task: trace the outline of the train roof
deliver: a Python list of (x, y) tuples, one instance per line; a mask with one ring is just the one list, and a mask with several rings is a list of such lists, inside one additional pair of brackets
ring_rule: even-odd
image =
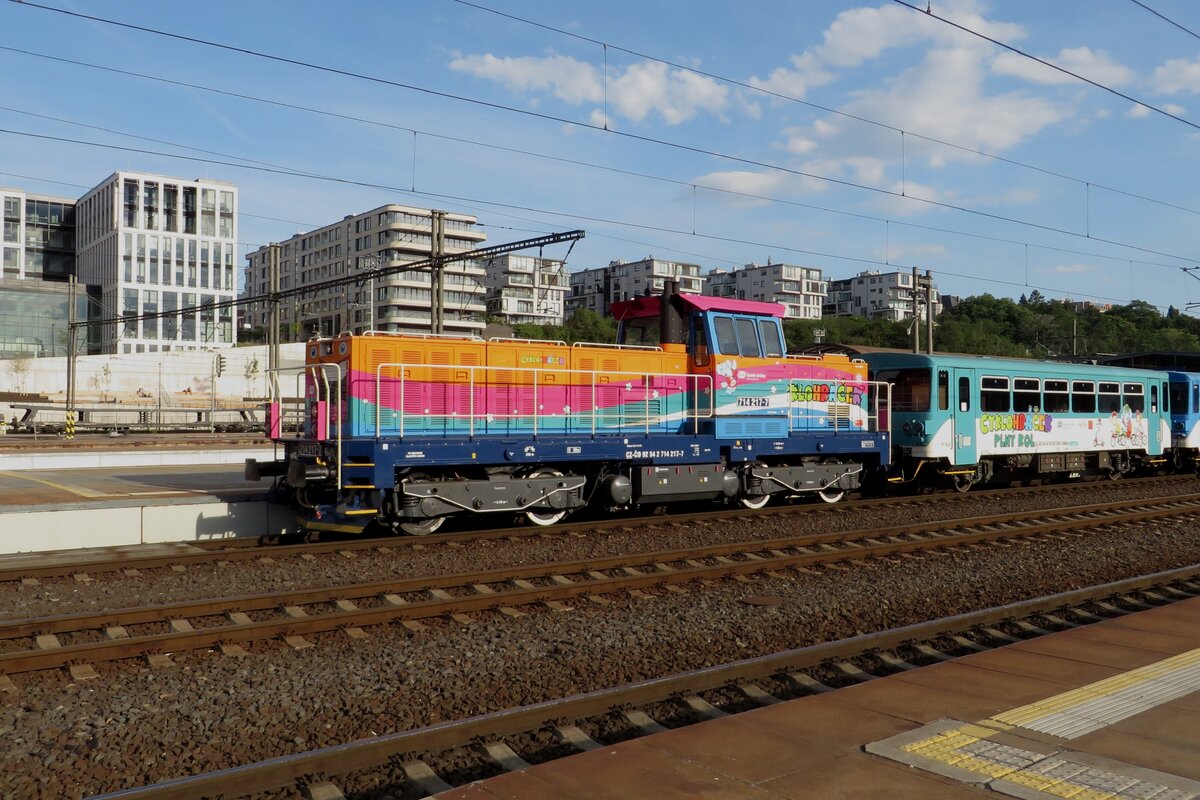
[[(783, 317), (786, 313), (786, 307), (781, 304), (681, 293), (676, 296), (692, 309), (702, 311), (722, 311), (734, 313), (778, 317)], [(630, 300), (612, 303), (612, 315), (617, 320), (632, 319), (657, 316), (660, 312), (661, 296), (657, 295), (637, 296)]]
[(913, 366), (942, 366), (986, 370), (990, 369), (1004, 373), (1016, 373), (1065, 375), (1086, 377), (1107, 374), (1136, 377), (1161, 379), (1166, 373), (1162, 371), (1074, 362), (974, 355), (958, 355), (868, 352), (861, 355), (873, 368)]

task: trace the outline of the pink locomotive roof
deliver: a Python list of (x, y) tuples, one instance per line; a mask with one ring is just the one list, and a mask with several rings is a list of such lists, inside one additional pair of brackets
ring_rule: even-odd
[[(703, 311), (720, 311), (778, 317), (786, 316), (786, 307), (781, 304), (681, 293), (677, 295), (688, 305), (695, 309)], [(656, 295), (637, 297), (631, 300), (612, 303), (612, 315), (618, 320), (651, 317), (659, 314), (661, 297)]]

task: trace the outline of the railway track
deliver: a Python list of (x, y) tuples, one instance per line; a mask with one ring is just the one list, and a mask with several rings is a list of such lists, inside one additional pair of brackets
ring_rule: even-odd
[[(394, 549), (465, 546), (479, 541), (567, 536), (585, 536), (591, 533), (645, 525), (677, 525), (757, 519), (762, 520), (839, 515), (858, 509), (895, 509), (901, 513), (907, 508), (975, 502), (982, 498), (1049, 497), (1083, 488), (1080, 484), (1052, 484), (1028, 487), (983, 490), (966, 494), (942, 494), (858, 499), (836, 505), (804, 504), (773, 506), (761, 510), (727, 509), (633, 517), (627, 516), (597, 520), (577, 520), (546, 528), (527, 525), (443, 533), (425, 537), (405, 537), (392, 535), (289, 544), (273, 543), (268, 550), (260, 540), (246, 539), (181, 544), (147, 554), (138, 549), (114, 548), (75, 553), (32, 554), (8, 558), (0, 562), (0, 583), (74, 577), (85, 581), (97, 574), (134, 571), (251, 560), (264, 557), (282, 558), (376, 549), (382, 547)], [(1200, 488), (1195, 475), (1172, 475), (1140, 478), (1122, 482), (1149, 491), (1175, 488)]]
[(97, 800), (180, 800), (202, 796), (232, 796), (302, 788), (306, 796), (342, 796), (330, 777), (365, 772), (396, 774), (389, 762), (400, 761), (396, 780), (429, 795), (452, 788), (430, 765), (447, 753), (471, 750), (490, 772), (521, 769), (530, 765), (507, 741), (530, 741), (548, 732), (557, 752), (579, 752), (602, 746), (584, 731), (590, 721), (617, 716), (630, 735), (650, 734), (665, 728), (649, 711), (682, 707), (686, 719), (697, 720), (725, 715), (730, 692), (741, 697), (740, 707), (753, 707), (832, 688), (815, 675), (832, 674), (847, 684), (914, 667), (909, 659), (930, 662), (951, 660), (955, 653), (968, 653), (1138, 610), (1200, 595), (1200, 565), (1184, 568), (802, 648), (382, 736), (100, 795)]
[(765, 540), (517, 567), (434, 577), (420, 577), (89, 613), (0, 622), (0, 673), (14, 692), (16, 687), (8, 676), (31, 671), (67, 667), (76, 681), (96, 676), (94, 664), (147, 655), (153, 664), (166, 658), (165, 653), (216, 647), (229, 656), (245, 655), (244, 644), (278, 639), (295, 649), (311, 646), (308, 636), (338, 631), (355, 638), (370, 636), (363, 628), (396, 621), (414, 627), (424, 619), (449, 617), (470, 624), (469, 614), (494, 611), (514, 616), (524, 613), (518, 609), (538, 604), (559, 611), (569, 601), (582, 599), (603, 606), (605, 595), (654, 589), (681, 592), (684, 584), (868, 559), (904, 557), (955, 547), (970, 547), (1200, 513), (1199, 493), (1173, 498), (1111, 502), (1046, 511), (1009, 513), (935, 523), (904, 524), (879, 529), (789, 536)]

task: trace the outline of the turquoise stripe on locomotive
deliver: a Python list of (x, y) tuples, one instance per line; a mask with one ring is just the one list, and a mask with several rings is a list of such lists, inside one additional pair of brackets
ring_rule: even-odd
[(1050, 476), (1104, 475), (1116, 478), (1137, 468), (1162, 465), (1171, 442), (1167, 373), (1097, 365), (1000, 358), (889, 353), (865, 354), (875, 380), (892, 384), (893, 443), (897, 455), (890, 481), (943, 479), (964, 491), (976, 483)]

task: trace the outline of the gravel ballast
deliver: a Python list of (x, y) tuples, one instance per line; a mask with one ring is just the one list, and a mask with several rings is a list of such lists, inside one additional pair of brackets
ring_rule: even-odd
[[(822, 569), (686, 586), (683, 594), (652, 590), (646, 599), (613, 594), (607, 606), (575, 600), (570, 611), (532, 610), (518, 618), (482, 612), (471, 625), (435, 619), (415, 633), (397, 625), (371, 627), (369, 639), (355, 640), (339, 633), (311, 637), (317, 647), (296, 651), (280, 643), (253, 644), (243, 659), (206, 651), (176, 654), (173, 667), (150, 668), (141, 660), (100, 666), (100, 678), (72, 684), (64, 670), (15, 676), (19, 689), (0, 706), (0, 735), (8, 745), (0, 756), (0, 795), (27, 798), (75, 798), (367, 737), (883, 629), (1200, 562), (1198, 524), (1190, 519), (1115, 527), (1076, 536)], [(584, 557), (568, 548), (666, 549), (697, 537), (737, 538), (745, 531), (681, 530), (671, 527), (621, 542), (616, 534), (590, 539), (536, 539), (523, 549), (504, 545), (472, 551), (431, 547), (409, 561), (379, 554), (287, 562), (298, 574), (288, 574), (282, 565), (241, 565), (235, 575), (259, 592), (285, 580), (296, 586), (372, 579), (369, 571), (390, 566), (394, 573), (465, 570), (500, 553), (533, 561)], [(123, 579), (77, 586), (5, 587), (4, 598), (27, 597), (26, 616), (41, 605), (56, 611), (144, 603), (190, 587), (189, 597), (209, 596), (228, 587), (211, 581), (228, 570), (190, 570), (185, 574), (142, 575), (151, 585)], [(863, 510), (816, 517), (828, 529), (869, 527), (863, 519), (879, 511)], [(1061, 505), (1108, 501), (1118, 484), (1098, 484)], [(1016, 510), (989, 495), (985, 509), (954, 507), (954, 516)], [(778, 605), (747, 603), (752, 596), (778, 597)], [(783, 535), (784, 530), (754, 531), (764, 537)], [(766, 517), (763, 529), (785, 524)]]

